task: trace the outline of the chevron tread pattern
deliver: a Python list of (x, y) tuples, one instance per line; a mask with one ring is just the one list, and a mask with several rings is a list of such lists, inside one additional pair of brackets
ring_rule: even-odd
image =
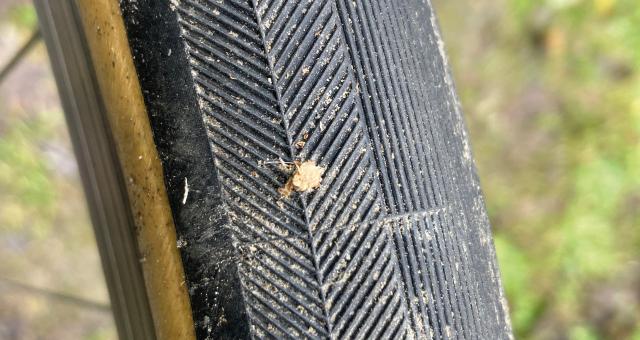
[[(228, 221), (224, 226), (233, 234), (244, 306), (253, 338), (325, 339), (418, 338), (485, 338), (492, 334), (507, 335), (504, 311), (496, 298), (501, 290), (491, 263), (492, 249), (477, 231), (489, 225), (475, 217), (484, 207), (471, 206), (462, 187), (474, 185), (473, 164), (466, 162), (464, 127), (453, 115), (455, 100), (442, 56), (437, 53), (439, 37), (419, 20), (432, 18), (430, 5), (422, 0), (178, 0), (175, 7), (199, 103), (214, 159)], [(313, 160), (326, 169), (319, 189), (285, 198), (278, 191), (291, 176), (280, 163)], [(219, 326), (206, 317), (199, 321), (211, 329)], [(479, 282), (495, 282), (486, 289)], [(448, 142), (453, 137), (463, 141), (459, 144)], [(472, 202), (483, 203), (478, 193)]]
[[(332, 226), (356, 224), (378, 218), (383, 212), (382, 199), (355, 79), (334, 5), (330, 0), (295, 3), (290, 1), (227, 1), (183, 1), (178, 8), (194, 75), (225, 197), (229, 207), (231, 223), (245, 257), (239, 268), (253, 333), (259, 337), (340, 338), (387, 332), (393, 337), (402, 337), (406, 330), (405, 317), (406, 310), (397, 278), (398, 269), (388, 231), (381, 225), (338, 233), (331, 231)], [(313, 159), (326, 169), (322, 187), (311, 193), (284, 200), (276, 190), (287, 180), (287, 175), (276, 166), (279, 159), (287, 161)]]

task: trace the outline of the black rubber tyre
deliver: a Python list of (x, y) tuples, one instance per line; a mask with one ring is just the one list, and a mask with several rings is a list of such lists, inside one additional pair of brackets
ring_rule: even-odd
[[(198, 338), (300, 338), (363, 339), (420, 338), (503, 339), (511, 336), (490, 230), (459, 107), (447, 67), (431, 4), (426, 0), (122, 0), (121, 7), (160, 157), (176, 224)], [(324, 170), (319, 187), (292, 186), (290, 179), (301, 174), (295, 166), (311, 161)], [(286, 198), (283, 188), (294, 191)]]

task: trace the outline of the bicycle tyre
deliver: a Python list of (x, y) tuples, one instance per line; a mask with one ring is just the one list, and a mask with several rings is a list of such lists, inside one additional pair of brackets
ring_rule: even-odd
[[(179, 0), (173, 1), (121, 0), (120, 8), (138, 81), (162, 169), (166, 193), (175, 228), (195, 334), (197, 339), (242, 338), (368, 338), (505, 339), (511, 337), (507, 308), (501, 285), (488, 221), (460, 109), (431, 3), (424, 0)], [(169, 311), (153, 314), (156, 330)]]

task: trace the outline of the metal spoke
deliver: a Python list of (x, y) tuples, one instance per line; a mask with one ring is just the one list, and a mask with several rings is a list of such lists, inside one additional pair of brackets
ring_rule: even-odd
[(41, 295), (49, 299), (71, 304), (79, 307), (96, 310), (102, 312), (111, 312), (111, 308), (110, 305), (99, 302), (88, 300), (83, 298), (49, 290), (47, 289), (36, 287), (16, 281), (9, 279), (0, 277), (0, 287), (5, 286), (12, 288), (19, 289), (29, 293)]
[(6, 77), (13, 69), (32, 48), (41, 38), (40, 30), (36, 29), (31, 36), (17, 52), (10, 59), (8, 63), (1, 69), (0, 74), (0, 85)]

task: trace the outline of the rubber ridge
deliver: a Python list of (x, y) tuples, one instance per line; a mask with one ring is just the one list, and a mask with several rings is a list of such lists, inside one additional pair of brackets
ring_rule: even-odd
[[(122, 2), (127, 29), (164, 171), (178, 233), (198, 338), (435, 338), (502, 339), (511, 335), (488, 223), (464, 127), (430, 3), (418, 0), (325, 0), (303, 1), (279, 0), (183, 0), (170, 3), (138, 0)], [(321, 185), (316, 191), (283, 197), (278, 191), (292, 174), (281, 164), (312, 160), (325, 169)]]

